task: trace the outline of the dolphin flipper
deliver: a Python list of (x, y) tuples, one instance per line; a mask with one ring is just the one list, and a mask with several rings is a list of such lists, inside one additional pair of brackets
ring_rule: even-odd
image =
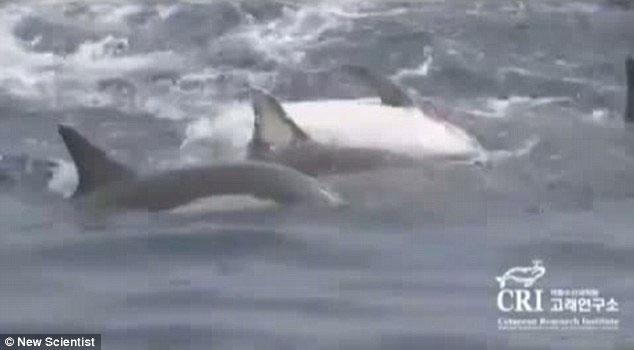
[(58, 131), (64, 142), (76, 166), (79, 178), (79, 183), (73, 197), (79, 196), (87, 194), (108, 183), (116, 181), (136, 177), (135, 173), (124, 165), (110, 159), (105, 152), (94, 146), (74, 129), (68, 126), (58, 125)]
[(626, 60), (627, 87), (626, 109), (625, 110), (624, 119), (626, 123), (634, 123), (634, 56), (629, 56)]
[(294, 121), (289, 117), (280, 104), (275, 98), (263, 91), (256, 89), (252, 89), (251, 94), (253, 108), (255, 116), (253, 133), (250, 146), (251, 152), (258, 153), (258, 148), (291, 144), (310, 140), (310, 137), (296, 125)]
[(375, 89), (381, 100), (382, 104), (395, 107), (408, 107), (413, 105), (411, 98), (402, 89), (389, 79), (378, 74), (365, 67), (353, 65), (342, 65), (340, 70), (362, 80)]

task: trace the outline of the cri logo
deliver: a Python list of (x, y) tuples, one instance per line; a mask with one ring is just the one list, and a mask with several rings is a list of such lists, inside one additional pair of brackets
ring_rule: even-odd
[[(539, 279), (545, 274), (546, 270), (541, 260), (533, 260), (533, 266), (524, 267), (520, 266), (510, 268), (501, 276), (495, 278), (499, 282), (500, 290), (497, 297), (497, 306), (500, 311), (505, 312), (542, 312), (542, 298), (543, 290), (539, 289), (530, 289), (535, 283)], [(507, 288), (507, 285), (512, 283), (520, 286), (524, 288)]]

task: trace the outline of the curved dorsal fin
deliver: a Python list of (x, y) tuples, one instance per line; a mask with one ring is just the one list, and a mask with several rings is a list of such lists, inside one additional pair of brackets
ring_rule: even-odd
[(251, 92), (252, 103), (255, 116), (253, 133), (251, 141), (252, 145), (266, 145), (273, 146), (286, 145), (298, 142), (308, 141), (310, 138), (304, 131), (300, 129), (284, 110), (281, 105), (275, 98), (263, 91), (256, 89), (252, 89)]
[(381, 100), (381, 103), (385, 105), (397, 107), (408, 107), (413, 105), (413, 103), (409, 96), (402, 89), (389, 79), (378, 74), (365, 67), (353, 65), (344, 65), (340, 67), (342, 71), (360, 79), (369, 84), (373, 88), (375, 89)]
[(634, 56), (629, 56), (626, 60), (627, 89), (626, 106), (624, 117), (626, 123), (634, 123)]
[(105, 152), (93, 145), (74, 129), (68, 126), (58, 125), (58, 131), (64, 142), (76, 166), (79, 178), (79, 183), (73, 197), (84, 195), (89, 193), (102, 186), (114, 181), (135, 177), (134, 172), (125, 166), (117, 162), (110, 159)]

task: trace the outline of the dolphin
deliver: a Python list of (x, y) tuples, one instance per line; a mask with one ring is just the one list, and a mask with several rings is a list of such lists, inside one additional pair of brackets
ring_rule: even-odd
[(626, 60), (627, 91), (626, 104), (624, 119), (626, 123), (634, 123), (634, 57), (630, 56)]
[(501, 288), (505, 288), (508, 281), (513, 281), (519, 284), (523, 285), (524, 288), (529, 288), (533, 286), (535, 282), (545, 274), (546, 270), (541, 260), (533, 260), (533, 266), (527, 267), (523, 267), (521, 266), (512, 268), (507, 271), (501, 276), (496, 277), (496, 279), (499, 283)]
[(386, 150), (374, 148), (342, 146), (326, 144), (315, 141), (290, 118), (281, 105), (273, 96), (261, 90), (252, 89), (251, 93), (253, 109), (255, 115), (253, 133), (247, 149), (247, 155), (249, 159), (276, 163), (291, 167), (311, 176), (319, 176), (342, 173), (356, 173), (384, 167), (414, 167), (422, 164), (420, 160), (405, 154), (400, 154)]
[(104, 151), (93, 145), (74, 129), (69, 126), (59, 125), (58, 130), (77, 168), (79, 183), (71, 199), (86, 208), (107, 211), (130, 210), (153, 211), (174, 209), (203, 198), (226, 195), (249, 195), (262, 199), (268, 199), (280, 204), (304, 204), (334, 207), (344, 204), (341, 198), (314, 179), (290, 168), (278, 165), (251, 161), (218, 164), (209, 166), (172, 170), (141, 177), (128, 167), (109, 158)]
[[(251, 88), (252, 107), (255, 116), (252, 135), (247, 147), (247, 157), (252, 160), (266, 161), (286, 165), (312, 176), (336, 174), (357, 173), (387, 167), (416, 167), (424, 165), (429, 160), (444, 160), (468, 162), (476, 157), (475, 153), (464, 153), (420, 156), (362, 144), (352, 145), (329, 144), (317, 141), (295, 123), (276, 98), (260, 89)], [(395, 85), (388, 80), (371, 74), (366, 68), (346, 67), (341, 69), (350, 70), (369, 79), (376, 80), (377, 91), (381, 91), (380, 96), (382, 106), (369, 105), (371, 112), (379, 112), (407, 114), (406, 119), (412, 120), (406, 111), (417, 112), (415, 108), (411, 107), (411, 100)], [(453, 134), (453, 130), (447, 126), (439, 127), (437, 122), (419, 119), (443, 133)], [(343, 101), (342, 108), (363, 106), (353, 100), (350, 102)], [(403, 138), (418, 138), (422, 135), (410, 135)], [(459, 137), (468, 139), (465, 133), (459, 133)], [(390, 123), (388, 114), (383, 121)], [(363, 136), (363, 129), (355, 134)], [(328, 117), (328, 111), (324, 111), (324, 117)], [(363, 124), (364, 119), (358, 121)], [(325, 100), (325, 104), (331, 103)]]

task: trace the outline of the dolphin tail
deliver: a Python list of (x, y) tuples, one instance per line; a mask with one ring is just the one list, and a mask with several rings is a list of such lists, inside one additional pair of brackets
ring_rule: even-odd
[(340, 68), (343, 72), (351, 75), (356, 78), (360, 79), (375, 89), (381, 100), (382, 104), (395, 107), (408, 107), (413, 105), (413, 102), (406, 92), (389, 79), (376, 73), (365, 67), (353, 65), (342, 65)]
[(629, 56), (626, 60), (627, 89), (626, 107), (624, 117), (625, 123), (634, 123), (634, 56)]
[(274, 97), (263, 91), (253, 88), (251, 92), (252, 103), (255, 116), (252, 138), (249, 146), (251, 155), (256, 155), (265, 148), (272, 145), (283, 145), (310, 140), (310, 137), (301, 129), (296, 124), (286, 113), (279, 102)]
[(58, 131), (64, 142), (76, 166), (79, 178), (79, 183), (73, 197), (84, 195), (93, 191), (99, 187), (111, 182), (135, 176), (134, 172), (125, 166), (109, 158), (106, 153), (93, 145), (74, 129), (68, 126), (62, 125), (58, 125)]

